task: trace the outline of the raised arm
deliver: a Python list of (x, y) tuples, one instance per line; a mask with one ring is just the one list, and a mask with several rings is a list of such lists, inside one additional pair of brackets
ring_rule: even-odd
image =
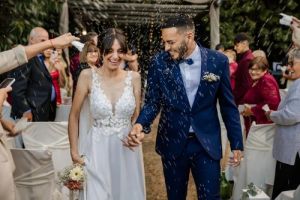
[(78, 40), (80, 39), (76, 37), (71, 35), (71, 33), (67, 33), (53, 39), (48, 40), (43, 42), (27, 46), (25, 46), (25, 51), (27, 58), (28, 59), (29, 59), (35, 56), (42, 51), (49, 48), (64, 48), (71, 44), (72, 41)]
[(69, 45), (73, 41), (78, 40), (80, 39), (74, 36), (73, 36), (69, 33), (62, 35), (53, 39), (49, 40), (39, 43), (31, 45), (26, 46), (22, 46), (20, 45), (10, 50), (6, 51), (0, 53), (0, 74), (4, 73), (13, 69), (28, 62), (28, 60), (44, 50), (50, 48), (64, 48)]

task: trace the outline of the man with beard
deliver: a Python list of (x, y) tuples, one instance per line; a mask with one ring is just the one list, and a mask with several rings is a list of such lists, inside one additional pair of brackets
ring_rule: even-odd
[(197, 189), (198, 199), (220, 200), (220, 160), (222, 156), (221, 135), (216, 103), (219, 101), (222, 117), (227, 129), (227, 133), (234, 156), (233, 165), (237, 166), (240, 162), (243, 143), (238, 110), (235, 104), (230, 85), (228, 60), (223, 54), (202, 47), (194, 41), (195, 27), (192, 19), (185, 15), (177, 15), (166, 20), (161, 29), (165, 50), (154, 57), (149, 68), (145, 104), (139, 116), (128, 137), (128, 146), (133, 147), (139, 145), (145, 133), (149, 132), (151, 123), (157, 115), (161, 111), (157, 137), (156, 148), (157, 153), (161, 155), (166, 186), (169, 200), (182, 200), (186, 199), (188, 179), (191, 170)]

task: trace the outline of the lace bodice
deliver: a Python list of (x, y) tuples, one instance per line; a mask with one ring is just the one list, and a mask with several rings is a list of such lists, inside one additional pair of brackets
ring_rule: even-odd
[(121, 95), (114, 105), (112, 103), (108, 98), (105, 93), (101, 86), (101, 82), (102, 80), (100, 75), (92, 68), (92, 82), (90, 98), (90, 111), (94, 121), (93, 124), (93, 128), (101, 128), (100, 134), (106, 135), (119, 134), (121, 130), (125, 127), (131, 127), (131, 118), (135, 110), (136, 104), (133, 91), (132, 82), (132, 72), (127, 72), (123, 91)]

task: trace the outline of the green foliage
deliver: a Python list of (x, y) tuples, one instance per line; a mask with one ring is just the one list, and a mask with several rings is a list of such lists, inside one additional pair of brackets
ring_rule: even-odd
[(27, 44), (27, 37), (33, 27), (40, 26), (44, 27), (48, 31), (53, 34), (58, 32), (58, 27), (59, 15), (61, 4), (58, 0), (5, 0), (0, 3), (1, 9), (0, 18), (1, 22), (3, 22), (0, 26), (0, 51), (5, 50), (10, 48), (16, 44)]
[(297, 0), (282, 0), (278, 1), (266, 0), (224, 0), (220, 9), (220, 27), (221, 43), (227, 48), (233, 46), (233, 40), (235, 35), (240, 32), (247, 32), (252, 38), (251, 49), (262, 49), (266, 52), (270, 61), (280, 61), (287, 51), (291, 43), (291, 32), (289, 28), (279, 24), (280, 17), (279, 13), (284, 13), (298, 17), (300, 17), (299, 9), (300, 11), (300, 6)]

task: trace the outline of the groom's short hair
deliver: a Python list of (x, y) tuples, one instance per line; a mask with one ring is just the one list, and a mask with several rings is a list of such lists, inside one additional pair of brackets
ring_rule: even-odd
[(189, 16), (185, 14), (180, 14), (170, 17), (165, 21), (163, 23), (161, 26), (161, 29), (169, 28), (173, 28), (174, 27), (178, 29), (179, 30), (184, 30), (182, 31), (191, 30), (195, 31), (195, 27), (193, 19)]

